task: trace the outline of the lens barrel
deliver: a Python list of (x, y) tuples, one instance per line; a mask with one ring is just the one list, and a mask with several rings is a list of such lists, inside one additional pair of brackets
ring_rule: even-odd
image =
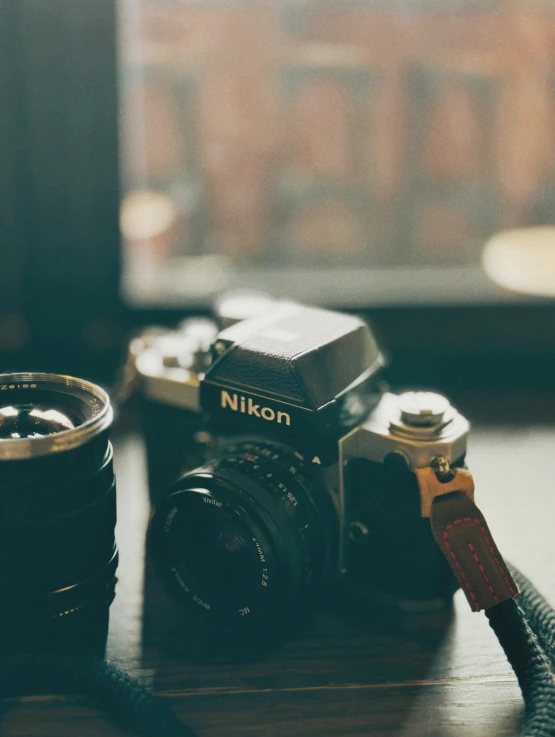
[(117, 554), (114, 532), (116, 520), (116, 489), (108, 431), (113, 415), (108, 395), (94, 384), (71, 377), (49, 374), (0, 374), (0, 586), (4, 594), (0, 615), (0, 649), (84, 649), (102, 652), (105, 646), (109, 606), (114, 597)]
[(265, 629), (272, 626), (305, 597), (314, 584), (325, 576), (337, 554), (338, 521), (331, 499), (317, 473), (294, 452), (280, 445), (260, 441), (246, 441), (229, 447), (223, 456), (202, 468), (184, 475), (158, 507), (149, 531), (149, 547), (157, 568), (172, 594), (191, 611), (198, 613), (203, 621), (220, 629)]

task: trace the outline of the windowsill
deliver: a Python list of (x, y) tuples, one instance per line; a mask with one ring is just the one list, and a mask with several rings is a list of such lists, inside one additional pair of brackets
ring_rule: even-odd
[(209, 308), (219, 293), (225, 290), (241, 288), (254, 288), (271, 293), (334, 308), (360, 308), (411, 306), (448, 306), (541, 304), (547, 300), (526, 295), (512, 293), (493, 284), (479, 266), (392, 268), (359, 268), (329, 267), (321, 269), (302, 267), (289, 268), (257, 269), (233, 266), (220, 257), (206, 257), (202, 259), (184, 259), (172, 262), (165, 268), (133, 270), (125, 270), (122, 281), (122, 297), (128, 305), (135, 308)]

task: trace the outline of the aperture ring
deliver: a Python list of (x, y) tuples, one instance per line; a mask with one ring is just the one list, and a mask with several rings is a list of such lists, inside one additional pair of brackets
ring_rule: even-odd
[(104, 606), (109, 607), (114, 598), (117, 579), (115, 574), (119, 559), (117, 547), (113, 547), (111, 558), (92, 576), (62, 589), (49, 591), (46, 595), (22, 597), (18, 591), (15, 597), (10, 590), (6, 591), (11, 602), (8, 608), (1, 608), (0, 613), (0, 623), (33, 620), (41, 621), (46, 618), (57, 618), (66, 614), (94, 606)]

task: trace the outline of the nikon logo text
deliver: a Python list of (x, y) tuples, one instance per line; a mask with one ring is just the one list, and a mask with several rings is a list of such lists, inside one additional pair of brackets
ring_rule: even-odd
[(291, 419), (288, 413), (281, 411), (275, 411), (269, 407), (262, 407), (258, 404), (254, 404), (252, 399), (222, 390), (221, 395), (221, 407), (230, 409), (233, 411), (264, 419), (268, 421), (274, 421), (280, 424), (284, 423), (289, 427), (291, 424)]

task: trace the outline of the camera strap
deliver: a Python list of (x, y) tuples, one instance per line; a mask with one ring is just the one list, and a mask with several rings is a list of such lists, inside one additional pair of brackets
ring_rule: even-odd
[(472, 478), (466, 469), (443, 469), (443, 473), (429, 467), (416, 470), (421, 497), (422, 516), (429, 516), (433, 535), (465, 594), (472, 611), (484, 611), (516, 675), (525, 702), (525, 721), (522, 737), (555, 737), (555, 686), (553, 675), (555, 668), (555, 612), (525, 576), (505, 563), (496, 545), (483, 515), (473, 500), (474, 487)]
[(518, 596), (518, 589), (496, 545), (483, 515), (473, 500), (474, 485), (470, 473), (465, 469), (451, 469), (445, 481), (430, 466), (415, 471), (421, 495), (421, 516), (429, 516), (433, 535), (449, 564), (473, 611), (486, 609)]
[(176, 717), (166, 700), (156, 697), (136, 680), (112, 664), (102, 659), (67, 653), (48, 653), (44, 652), (1, 656), (0, 661), (0, 697), (7, 698), (23, 691), (37, 691), (43, 693), (53, 693), (58, 691), (82, 694), (90, 705), (104, 713), (116, 724), (135, 737), (197, 737), (196, 733)]

